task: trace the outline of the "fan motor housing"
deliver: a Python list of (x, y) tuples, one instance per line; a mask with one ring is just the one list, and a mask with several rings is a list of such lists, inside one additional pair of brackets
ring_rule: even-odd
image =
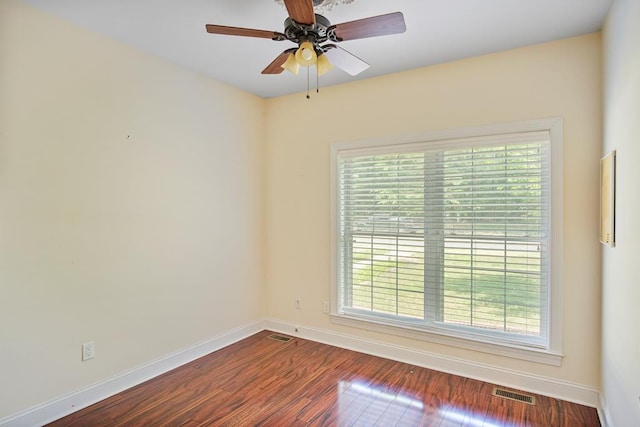
[(284, 22), (284, 34), (287, 39), (295, 43), (299, 43), (303, 41), (309, 41), (315, 45), (324, 42), (329, 39), (332, 31), (332, 27), (330, 21), (322, 15), (315, 14), (316, 20), (316, 24), (312, 25), (302, 24), (298, 23), (289, 17)]

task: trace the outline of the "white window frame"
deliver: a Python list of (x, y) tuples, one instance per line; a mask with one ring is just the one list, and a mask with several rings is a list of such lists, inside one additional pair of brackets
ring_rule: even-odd
[[(562, 359), (562, 296), (563, 262), (563, 125), (562, 118), (555, 117), (542, 119), (440, 131), (433, 131), (422, 134), (395, 138), (369, 139), (334, 143), (330, 146), (331, 184), (330, 190), (331, 248), (331, 307), (330, 316), (333, 323), (452, 346), (556, 366), (560, 366)], [(337, 182), (337, 160), (340, 152), (345, 150), (368, 149), (384, 149), (391, 146), (400, 151), (414, 144), (434, 143), (446, 145), (462, 138), (479, 138), (487, 136), (539, 131), (548, 131), (550, 139), (551, 208), (550, 231), (551, 240), (549, 257), (550, 267), (550, 282), (548, 310), (549, 317), (548, 334), (548, 345), (544, 347), (529, 346), (486, 335), (480, 337), (475, 334), (452, 330), (425, 329), (395, 322), (387, 322), (380, 316), (353, 315), (346, 312), (338, 312), (338, 288), (339, 284), (337, 222), (338, 195)]]

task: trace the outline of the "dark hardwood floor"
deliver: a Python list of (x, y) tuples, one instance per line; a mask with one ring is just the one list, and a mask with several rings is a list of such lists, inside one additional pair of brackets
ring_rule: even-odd
[(494, 385), (342, 349), (294, 337), (288, 342), (280, 342), (268, 337), (273, 333), (264, 331), (52, 423), (50, 426), (367, 426), (484, 426), (560, 426), (583, 427), (600, 426), (596, 409), (534, 394), (535, 405), (492, 396)]

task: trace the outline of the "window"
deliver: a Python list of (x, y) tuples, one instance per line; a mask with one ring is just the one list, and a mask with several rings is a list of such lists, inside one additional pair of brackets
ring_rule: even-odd
[(556, 119), (429, 135), (418, 141), (392, 143), (378, 142), (334, 145), (332, 152), (334, 175), (333, 195), (335, 239), (335, 262), (334, 317), (418, 332), (423, 337), (453, 337), (455, 344), (474, 342), (492, 345), (486, 351), (498, 346), (539, 353), (559, 353), (559, 327), (553, 327), (553, 322), (559, 322), (558, 303), (554, 299), (559, 293), (559, 275), (551, 272), (558, 266), (552, 255), (559, 246), (560, 235), (553, 233), (561, 207), (551, 201), (561, 183), (552, 167), (561, 155), (561, 122)]

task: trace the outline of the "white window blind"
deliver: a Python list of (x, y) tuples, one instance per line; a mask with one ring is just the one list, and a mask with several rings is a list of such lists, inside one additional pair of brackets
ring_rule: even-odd
[(339, 150), (336, 161), (337, 271), (337, 310), (352, 316), (398, 325), (477, 336), (488, 336), (495, 340), (542, 348), (548, 348), (550, 265), (550, 136), (548, 130), (459, 139), (446, 141)]

